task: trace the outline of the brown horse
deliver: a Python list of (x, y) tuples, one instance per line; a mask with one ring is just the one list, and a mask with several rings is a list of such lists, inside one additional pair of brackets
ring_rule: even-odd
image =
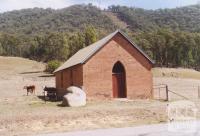
[(28, 86), (24, 86), (24, 88), (22, 88), (27, 90), (27, 97), (29, 93), (36, 95), (35, 94), (35, 87), (36, 89), (35, 85), (32, 85)]

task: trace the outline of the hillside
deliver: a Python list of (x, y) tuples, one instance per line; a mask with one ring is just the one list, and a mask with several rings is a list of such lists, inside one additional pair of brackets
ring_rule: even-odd
[(200, 79), (200, 72), (193, 69), (176, 68), (160, 68), (156, 67), (158, 68), (153, 68), (152, 73), (153, 71), (153, 76), (155, 77), (170, 78), (168, 77), (183, 79)]
[(49, 77), (49, 74), (43, 72), (45, 69), (45, 65), (46, 64), (35, 61), (18, 57), (6, 57), (0, 56), (0, 86), (1, 94), (0, 99), (3, 98), (21, 96), (26, 95), (26, 91), (22, 88), (26, 85), (36, 85), (36, 94), (42, 94), (42, 88), (44, 85), (51, 86), (55, 86), (55, 84), (54, 77)]
[(200, 69), (200, 56), (198, 55), (200, 52), (200, 5), (196, 5), (172, 9), (147, 10), (122, 6), (111, 6), (105, 10), (101, 10), (90, 4), (88, 5), (76, 5), (66, 8), (57, 10), (36, 8), (32, 9), (26, 9), (15, 11), (7, 12), (0, 14), (0, 55), (5, 56), (16, 56), (28, 58), (39, 61), (47, 62), (53, 60), (65, 61), (80, 49), (86, 47), (119, 28), (126, 32), (134, 42), (146, 52), (152, 59), (156, 61), (156, 66), (177, 67), (181, 67), (194, 68), (198, 70)]
[(21, 73), (28, 72), (41, 72), (45, 70), (45, 64), (41, 63), (31, 60), (18, 57), (6, 57), (0, 56), (0, 78), (5, 78), (5, 77), (17, 75)]
[(151, 30), (156, 29), (160, 27), (169, 28), (173, 30), (178, 30), (192, 32), (200, 32), (200, 19), (199, 21), (200, 15), (200, 5), (191, 5), (193, 6), (188, 6), (179, 8), (171, 9), (148, 10), (147, 10), (136, 8), (131, 8), (119, 6), (110, 6), (108, 10), (117, 14), (118, 18), (119, 18), (128, 24), (130, 29), (133, 31), (140, 30)]
[(82, 29), (87, 25), (92, 25), (96, 28), (98, 28), (103, 31), (105, 31), (109, 30), (114, 31), (117, 27), (115, 26), (110, 18), (102, 13), (99, 9), (93, 6), (88, 5), (88, 6), (75, 5), (70, 7), (58, 10), (48, 9), (35, 8), (33, 9), (25, 9), (16, 11), (6, 12), (2, 14), (0, 14), (0, 32), (4, 32), (14, 34), (16, 33), (21, 34), (35, 34), (39, 33), (56, 32), (71, 32), (78, 31)]
[[(0, 32), (24, 34), (33, 34), (51, 32), (71, 32), (78, 31), (84, 28), (84, 26), (89, 24), (102, 31), (107, 33), (113, 31), (118, 28), (123, 28), (127, 25), (130, 30), (135, 31), (139, 30), (142, 31), (146, 30), (150, 30), (161, 27), (170, 28), (174, 30), (180, 30), (194, 32), (200, 32), (200, 25), (199, 21), (200, 15), (200, 5), (189, 6), (180, 8), (170, 9), (150, 10), (146, 10), (138, 8), (130, 8), (122, 6), (110, 6), (107, 11), (107, 13), (105, 13), (96, 7), (91, 5), (75, 5), (70, 7), (62, 9), (57, 10), (49, 9), (43, 9), (39, 8), (19, 10), (15, 11), (7, 12), (0, 14)], [(109, 15), (108, 11), (111, 12)], [(121, 22), (117, 20), (123, 21)]]

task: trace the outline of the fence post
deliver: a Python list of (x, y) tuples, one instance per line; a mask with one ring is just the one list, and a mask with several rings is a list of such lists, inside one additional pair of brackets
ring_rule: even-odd
[(166, 85), (166, 101), (169, 101), (169, 96), (168, 93), (169, 95), (168, 85)]
[(198, 100), (200, 97), (200, 86), (198, 86)]
[(161, 99), (160, 94), (160, 87), (159, 90), (159, 101)]

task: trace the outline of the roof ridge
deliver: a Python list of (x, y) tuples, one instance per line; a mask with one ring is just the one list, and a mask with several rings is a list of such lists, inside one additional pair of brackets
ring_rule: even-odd
[(131, 45), (136, 48), (141, 54), (153, 64), (154, 64), (154, 61), (149, 58), (147, 54), (146, 54), (131, 40), (129, 38), (126, 34), (119, 29), (117, 29), (117, 30), (110, 34), (98, 41), (86, 47), (81, 49), (77, 52), (64, 63), (64, 64), (54, 71), (54, 73), (55, 73), (64, 69), (66, 69), (68, 68), (76, 65), (85, 63), (88, 59), (100, 49), (108, 42), (118, 33), (119, 33), (131, 43), (129, 44), (133, 44)]

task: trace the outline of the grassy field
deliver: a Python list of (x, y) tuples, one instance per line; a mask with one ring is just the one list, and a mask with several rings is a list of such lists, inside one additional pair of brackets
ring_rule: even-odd
[[(40, 97), (42, 94), (42, 88), (44, 85), (55, 86), (54, 77), (49, 77), (49, 74), (42, 72), (45, 68), (45, 65), (34, 61), (20, 58), (10, 57), (0, 57), (0, 89), (1, 93), (0, 98), (0, 135), (5, 136), (10, 136), (33, 135), (41, 133), (45, 133), (69, 131), (84, 130), (100, 128), (125, 127), (146, 124), (159, 123), (167, 121), (167, 115), (166, 110), (168, 102), (153, 100), (132, 100), (95, 101), (88, 101), (87, 106), (79, 108), (60, 107), (61, 102), (49, 102), (45, 103)], [(200, 73), (194, 70), (176, 69), (163, 69), (157, 68), (153, 69), (154, 77), (154, 84), (159, 84), (164, 83), (169, 85), (169, 89), (185, 95), (195, 102), (199, 110), (199, 101), (195, 98), (196, 94), (195, 90), (184, 89), (186, 85), (189, 86), (196, 86), (200, 84), (200, 82), (196, 76)], [(26, 96), (26, 91), (22, 89), (24, 85), (28, 85), (32, 84), (36, 85), (36, 96)], [(170, 95), (171, 99), (176, 96)]]
[[(169, 88), (169, 90), (176, 93), (181, 95), (181, 96), (179, 96), (170, 92), (169, 93), (169, 100), (173, 101), (175, 100), (179, 100), (185, 98), (193, 100), (195, 100), (199, 98), (200, 94), (200, 72), (196, 71), (197, 70), (190, 69), (176, 68), (178, 69), (172, 68), (155, 68), (151, 71), (153, 71), (154, 81), (154, 85), (163, 84), (167, 84)], [(161, 98), (165, 98), (166, 96), (165, 90), (161, 89)], [(158, 90), (154, 90), (154, 93), (158, 93)], [(180, 97), (182, 96), (184, 97)]]
[(153, 72), (154, 77), (168, 77), (181, 78), (185, 78), (196, 79), (200, 79), (200, 72), (192, 69), (175, 68), (174, 68), (155, 68), (152, 70)]
[(94, 101), (89, 101), (86, 107), (77, 108), (59, 107), (60, 102), (49, 102), (46, 104), (40, 100), (36, 97), (29, 96), (31, 97), (20, 97), (17, 99), (9, 99), (1, 101), (0, 110), (0, 135), (31, 135), (41, 133), (61, 132), (66, 131), (86, 130), (91, 129), (103, 128), (124, 127), (146, 124), (158, 123), (166, 121), (166, 115), (165, 113), (166, 103), (161, 103), (157, 101), (119, 101), (106, 101), (102, 102)]

